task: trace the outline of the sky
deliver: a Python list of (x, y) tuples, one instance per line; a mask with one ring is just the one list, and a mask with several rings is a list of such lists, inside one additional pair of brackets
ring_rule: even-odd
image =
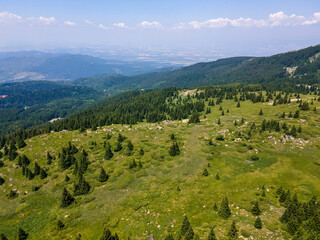
[(0, 0), (0, 51), (25, 50), (35, 49), (40, 50), (47, 50), (59, 48), (99, 48), (148, 49), (166, 51), (172, 53), (177, 52), (210, 53), (217, 56), (230, 56), (247, 55), (256, 56), (267, 55), (302, 48), (320, 43), (320, 0), (284, 0), (280, 1), (268, 0), (226, 0), (222, 1), (208, 0), (116, 0), (89, 0)]

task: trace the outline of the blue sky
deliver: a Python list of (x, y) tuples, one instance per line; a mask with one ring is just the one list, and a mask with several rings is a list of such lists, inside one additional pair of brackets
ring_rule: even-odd
[(34, 49), (85, 47), (91, 47), (95, 46), (106, 47), (114, 46), (130, 48), (164, 48), (173, 51), (177, 49), (208, 49), (223, 55), (268, 55), (278, 52), (296, 49), (320, 43), (320, 0), (266, 1), (255, 1), (247, 0), (243, 1), (175, 0), (150, 1), (143, 0), (111, 1), (94, 0), (88, 1), (76, 0), (0, 0), (0, 50), (19, 48)]

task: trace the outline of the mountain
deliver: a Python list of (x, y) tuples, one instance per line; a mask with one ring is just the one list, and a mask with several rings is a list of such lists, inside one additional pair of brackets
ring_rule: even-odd
[(45, 81), (28, 81), (26, 82), (21, 82), (0, 84), (0, 95), (2, 96), (0, 99), (0, 136), (16, 131), (22, 128), (24, 129), (42, 124), (56, 118), (62, 118), (83, 108), (103, 98), (104, 94), (88, 87), (84, 87), (72, 86), (60, 83)]
[(208, 239), (278, 239), (319, 239), (320, 204), (317, 198), (320, 194), (319, 129), (318, 116), (320, 104), (318, 100), (318, 88), (314, 86), (294, 85), (288, 86), (240, 84), (235, 86), (192, 88), (185, 89), (169, 88), (158, 90), (135, 90), (105, 99), (98, 104), (51, 124), (28, 131), (22, 131), (0, 138), (0, 234), (2, 238), (14, 239), (28, 235), (28, 239)]
[(302, 83), (319, 83), (320, 79), (320, 45), (315, 46), (296, 51), (276, 55), (268, 57), (237, 57), (222, 59), (212, 62), (204, 63), (200, 63), (168, 72), (156, 72), (133, 76), (101, 76), (90, 78), (82, 78), (72, 81), (73, 85), (86, 86), (92, 86), (98, 90), (104, 90), (111, 94), (132, 89), (153, 89), (173, 86), (178, 87), (190, 87), (212, 85), (238, 83), (269, 83), (273, 82)]
[(104, 74), (118, 74), (131, 75), (144, 73), (163, 68), (172, 67), (172, 64), (142, 61), (127, 61), (104, 59), (99, 58), (86, 55), (76, 54), (60, 54), (46, 53), (35, 51), (21, 51), (23, 52), (0, 53), (0, 83), (9, 82), (33, 80), (53, 80), (57, 81), (68, 80), (86, 76), (92, 76)]

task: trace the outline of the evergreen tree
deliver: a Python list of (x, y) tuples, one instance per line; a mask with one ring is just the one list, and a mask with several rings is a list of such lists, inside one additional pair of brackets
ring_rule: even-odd
[(209, 233), (207, 240), (217, 240), (217, 239), (215, 235), (214, 228), (212, 227)]
[(181, 235), (183, 236), (187, 233), (188, 229), (189, 231), (190, 223), (187, 216), (185, 214), (181, 228)]
[(57, 228), (60, 230), (64, 229), (65, 227), (64, 223), (60, 220), (58, 220), (57, 223)]
[(291, 129), (290, 134), (291, 135), (294, 137), (298, 136), (297, 135), (296, 131), (297, 133), (296, 128), (294, 124)]
[(19, 138), (17, 142), (17, 145), (19, 149), (25, 147), (27, 145), (23, 139), (21, 138)]
[(0, 234), (0, 240), (8, 240), (8, 239), (4, 234)]
[(169, 154), (172, 156), (175, 156), (180, 154), (180, 150), (178, 145), (177, 142), (173, 142), (175, 143), (172, 143), (172, 145), (169, 150)]
[(35, 162), (34, 171), (34, 175), (36, 175), (36, 176), (40, 174), (40, 167), (37, 162)]
[(171, 235), (173, 234), (170, 234), (166, 235), (167, 236), (163, 239), (166, 240), (174, 240), (173, 236)]
[(255, 216), (259, 216), (261, 214), (261, 210), (260, 210), (258, 202), (255, 202), (252, 209), (252, 214)]
[(220, 180), (220, 177), (218, 173), (217, 173), (215, 178), (216, 180)]
[(183, 239), (188, 240), (193, 240), (194, 238), (194, 233), (191, 225), (190, 224), (187, 233), (186, 231), (185, 238)]
[(133, 160), (129, 165), (129, 167), (130, 169), (138, 167), (137, 166), (137, 164), (135, 160), (133, 158)]
[(128, 141), (128, 143), (127, 147), (129, 151), (131, 151), (135, 148), (134, 147), (131, 141)]
[(116, 144), (116, 145), (114, 149), (115, 152), (120, 152), (118, 151), (122, 150), (122, 146), (120, 142), (118, 141)]
[(220, 125), (221, 123), (221, 121), (219, 117), (217, 124)]
[(228, 198), (226, 197), (222, 199), (221, 205), (219, 211), (219, 216), (225, 219), (229, 218), (231, 214), (231, 213), (228, 203)]
[(52, 162), (53, 158), (48, 150), (47, 155), (47, 163), (49, 166)]
[(48, 176), (45, 170), (41, 168), (40, 173), (40, 178), (43, 179), (44, 179)]
[(240, 107), (240, 103), (239, 100), (236, 107), (239, 108)]
[(4, 178), (3, 179), (0, 175), (0, 186), (4, 184), (5, 181)]
[(119, 143), (123, 142), (125, 140), (125, 136), (124, 136), (120, 133), (119, 132), (117, 139)]
[(209, 174), (207, 168), (205, 168), (202, 174), (204, 176), (208, 176)]
[(224, 109), (223, 111), (222, 109), (221, 116), (222, 116), (226, 115), (224, 113)]
[(106, 147), (104, 158), (106, 160), (110, 160), (113, 156), (114, 155), (111, 149), (111, 147), (109, 143), (108, 144), (107, 142)]
[(218, 210), (217, 204), (215, 202), (213, 209), (213, 210), (217, 212)]
[(99, 177), (99, 181), (102, 182), (106, 182), (107, 181), (109, 177), (105, 171), (103, 167), (101, 167), (101, 169)]
[(174, 134), (172, 133), (170, 136), (171, 140), (175, 140), (176, 139)]
[(260, 218), (258, 217), (257, 217), (254, 224), (255, 228), (260, 229), (262, 228), (262, 222)]
[(65, 177), (65, 181), (67, 182), (71, 179), (70, 178), (67, 174)]
[(139, 155), (142, 156), (144, 155), (144, 150), (141, 148), (139, 152)]
[(90, 185), (86, 182), (82, 174), (80, 173), (78, 177), (77, 183), (76, 181), (74, 184), (74, 194), (75, 196), (82, 195), (89, 193), (90, 189)]
[(74, 201), (75, 200), (72, 195), (68, 192), (66, 188), (64, 188), (62, 195), (61, 203), (61, 207), (66, 207), (72, 204)]
[(233, 221), (230, 229), (228, 232), (228, 236), (230, 240), (232, 240), (236, 239), (238, 235), (238, 231), (236, 227), (235, 221)]
[(259, 114), (260, 115), (262, 116), (263, 114), (263, 112), (261, 108)]
[(23, 229), (19, 228), (18, 233), (18, 240), (23, 240), (27, 239), (29, 234), (24, 231)]
[(191, 115), (191, 116), (188, 122), (189, 123), (200, 123), (199, 113), (195, 112)]

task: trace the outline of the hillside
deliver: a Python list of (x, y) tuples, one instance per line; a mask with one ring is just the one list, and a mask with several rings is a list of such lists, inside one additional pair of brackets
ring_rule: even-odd
[(4, 98), (0, 98), (0, 136), (22, 129), (28, 128), (42, 124), (56, 118), (62, 118), (88, 106), (93, 103), (103, 98), (104, 94), (97, 92), (97, 91), (87, 87), (72, 86), (60, 83), (44, 81), (30, 81), (26, 82), (0, 84), (0, 95), (7, 96)]
[(277, 83), (281, 82), (290, 83), (319, 83), (320, 79), (320, 45), (300, 50), (276, 55), (269, 57), (238, 57), (223, 59), (207, 63), (200, 63), (168, 72), (158, 72), (128, 77), (124, 76), (102, 76), (91, 78), (83, 78), (74, 80), (72, 84), (82, 86), (92, 86), (98, 90), (104, 90), (108, 93), (112, 94), (133, 89), (152, 89), (168, 87), (190, 87), (237, 83)]
[(4, 53), (0, 52), (0, 83), (34, 80), (39, 80), (62, 81), (83, 77), (93, 76), (103, 74), (111, 75), (118, 74), (129, 75), (145, 73), (173, 66), (172, 64), (164, 63), (137, 61), (125, 61), (99, 58), (86, 55), (76, 54), (70, 54), (66, 53), (62, 54), (45, 53), (36, 51), (23, 51), (21, 52)]
[[(311, 198), (320, 194), (320, 176), (319, 161), (315, 156), (319, 156), (319, 91), (314, 87), (297, 86), (293, 88), (275, 89), (268, 87), (239, 85), (234, 87), (186, 89), (173, 88), (154, 91), (133, 91), (106, 100), (99, 105), (55, 123), (41, 130), (47, 133), (32, 137), (30, 133), (23, 132), (1, 139), (2, 165), (0, 175), (3, 180), (0, 189), (0, 207), (0, 232), (10, 239), (16, 238), (19, 227), (29, 234), (29, 239), (109, 239), (111, 233), (122, 239), (148, 239), (151, 235), (156, 239), (206, 239), (212, 230), (218, 239), (235, 239), (234, 235), (249, 239), (291, 239), (295, 236), (314, 239), (320, 235), (319, 221), (320, 207), (318, 200)], [(262, 223), (261, 227), (256, 223), (258, 216)], [(235, 220), (235, 228), (230, 227)]]

